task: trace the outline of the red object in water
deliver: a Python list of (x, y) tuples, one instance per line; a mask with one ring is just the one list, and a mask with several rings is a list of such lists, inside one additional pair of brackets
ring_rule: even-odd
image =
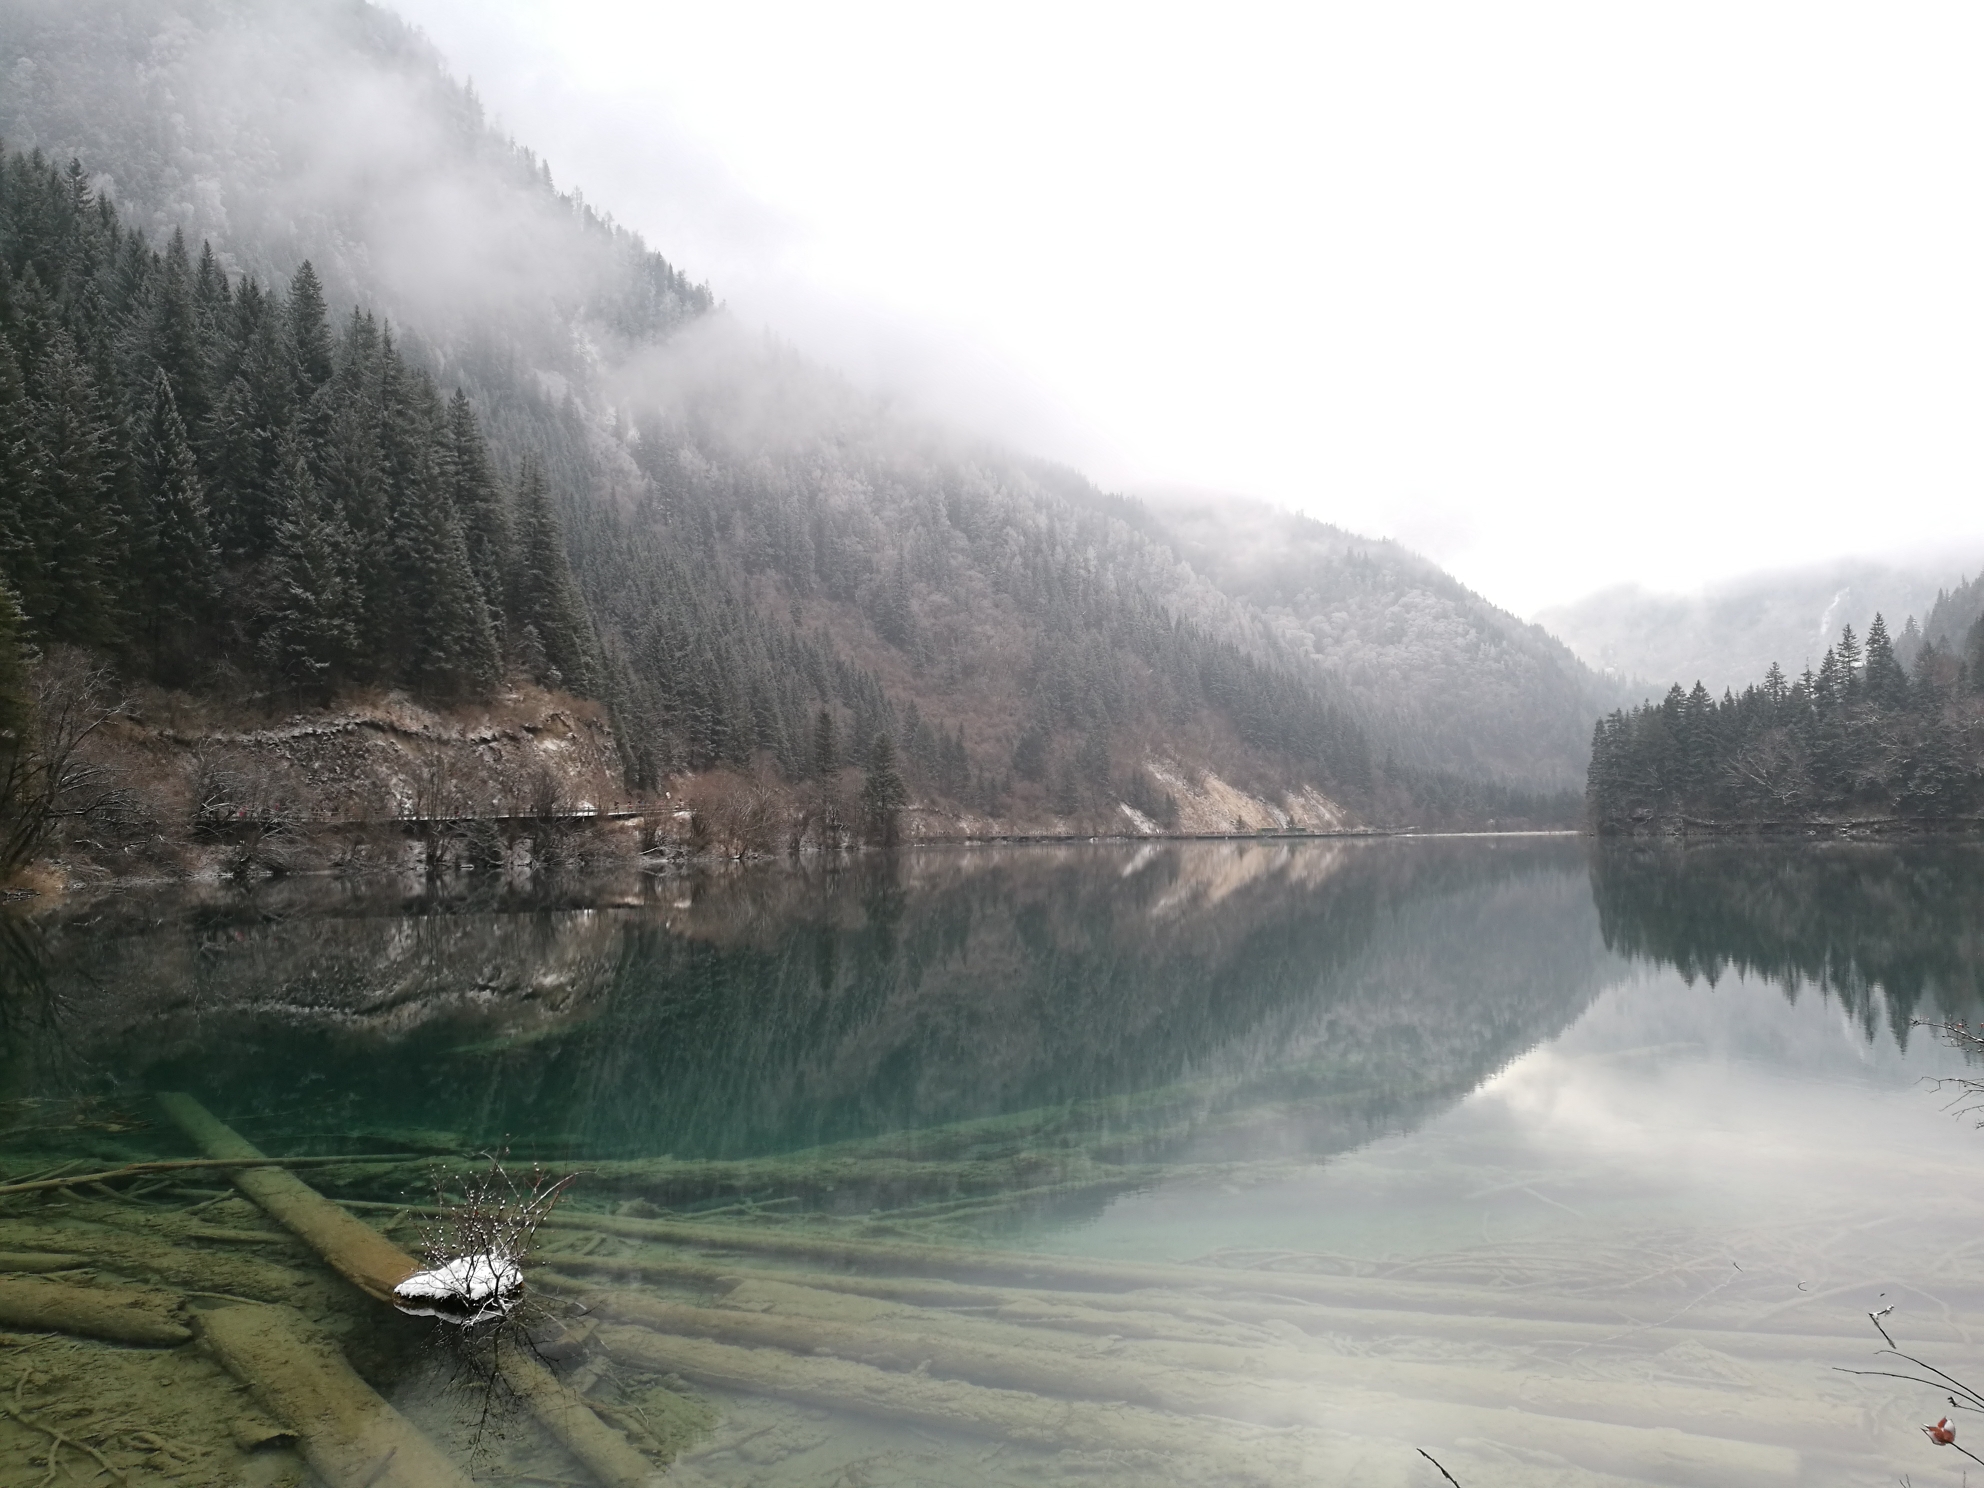
[(1932, 1442), (1939, 1445), (1954, 1445), (1956, 1436), (1955, 1429), (1946, 1416), (1932, 1426), (1926, 1425), (1921, 1428)]

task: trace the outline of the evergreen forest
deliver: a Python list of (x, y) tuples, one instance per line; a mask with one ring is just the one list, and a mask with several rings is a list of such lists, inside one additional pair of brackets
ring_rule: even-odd
[(485, 693), (513, 666), (586, 690), (597, 674), (596, 644), (568, 568), (562, 529), (540, 472), (526, 463), (513, 490), (498, 483), (476, 413), (460, 390), (446, 393), (396, 348), (391, 328), (358, 310), (334, 327), (308, 260), (284, 287), (229, 277), (206, 246), (195, 257), (179, 234), (160, 247), (121, 227), (112, 204), (93, 195), (79, 162), (62, 169), (15, 152), (0, 165), (0, 562), (26, 642), (92, 648), (115, 658), (126, 675), (169, 686), (214, 682), (219, 672), (258, 677), (275, 693), (322, 702), (347, 683), (397, 684), (438, 699)]
[(1587, 797), (1591, 821), (1602, 832), (1674, 831), (1873, 818), (1942, 822), (1975, 816), (1984, 805), (1984, 622), (1973, 623), (1959, 648), (1920, 639), (1909, 626), (1913, 665), (1905, 668), (1884, 619), (1877, 614), (1863, 641), (1848, 625), (1817, 667), (1791, 678), (1774, 662), (1762, 681), (1715, 699), (1699, 681), (1690, 692), (1675, 684), (1661, 701), (1610, 714), (1594, 730)]

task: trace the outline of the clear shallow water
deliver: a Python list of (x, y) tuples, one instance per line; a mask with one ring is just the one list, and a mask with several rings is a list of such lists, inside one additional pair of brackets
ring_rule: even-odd
[[(648, 882), (412, 890), (293, 885), (195, 900), (116, 900), (13, 926), (5, 939), (6, 1172), (190, 1155), (148, 1093), (185, 1089), (270, 1153), (432, 1153), (396, 1166), (333, 1165), (303, 1175), (383, 1225), (494, 1147), (579, 1177), (541, 1256), (592, 1308), (552, 1361), (644, 1444), (687, 1445), (668, 1471), (676, 1483), (1437, 1483), (1425, 1446), (1464, 1483), (1932, 1483), (1957, 1471), (1913, 1429), (1941, 1412), (1934, 1391), (1835, 1371), (1872, 1364), (1867, 1310), (1893, 1303), (1900, 1338), (1961, 1375), (1984, 1348), (1983, 1136), (1922, 1083), (1965, 1066), (1910, 1019), (1973, 1015), (1984, 860), (1970, 849), (1789, 848), (1598, 852), (1578, 841), (1509, 839), (991, 851)], [(478, 1390), (430, 1326), (387, 1317), (265, 1224), (201, 1175), (121, 1198), (88, 1189), (5, 1201), (0, 1251), (84, 1250), (97, 1286), (140, 1283), (293, 1305), (416, 1421), (490, 1481), (586, 1481), (522, 1414), (483, 1415)], [(51, 1423), (62, 1413), (115, 1464), (191, 1483), (303, 1481), (292, 1450), (243, 1451), (232, 1423), (261, 1408), (197, 1350), (139, 1350), (21, 1332), (0, 1343), (0, 1382)], [(0, 1421), (0, 1484), (41, 1481), (48, 1435)], [(1063, 1257), (1056, 1267), (985, 1256), (986, 1248)]]

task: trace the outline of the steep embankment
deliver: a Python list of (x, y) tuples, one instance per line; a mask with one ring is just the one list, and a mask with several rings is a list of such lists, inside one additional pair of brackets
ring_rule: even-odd
[(520, 868), (554, 859), (606, 855), (628, 859), (638, 850), (637, 824), (586, 823), (584, 831), (562, 819), (621, 806), (624, 790), (612, 735), (598, 704), (521, 685), (480, 705), (436, 711), (398, 694), (355, 694), (331, 709), (272, 714), (229, 709), (174, 693), (141, 689), (84, 744), (84, 758), (103, 771), (112, 796), (93, 820), (54, 845), (37, 878), (41, 886), (81, 888), (108, 880), (207, 878), (246, 874), (421, 869), (436, 861), (485, 869)]

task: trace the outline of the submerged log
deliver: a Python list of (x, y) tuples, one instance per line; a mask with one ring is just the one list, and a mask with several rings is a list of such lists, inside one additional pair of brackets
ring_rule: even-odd
[(545, 1285), (577, 1291), (587, 1285), (576, 1277), (639, 1277), (722, 1292), (756, 1283), (780, 1283), (814, 1290), (932, 1308), (966, 1309), (1016, 1325), (1089, 1336), (1230, 1342), (1237, 1332), (1259, 1337), (1257, 1324), (1291, 1326), (1311, 1334), (1353, 1336), (1426, 1335), (1528, 1347), (1540, 1343), (1611, 1343), (1631, 1338), (1658, 1339), (1674, 1331), (1719, 1351), (1755, 1357), (1814, 1357), (1825, 1351), (1850, 1352), (1864, 1346), (1864, 1339), (1831, 1333), (1748, 1333), (1699, 1327), (1685, 1320), (1678, 1329), (1613, 1320), (1602, 1324), (1522, 1317), (1252, 1300), (1153, 1290), (1098, 1292), (1021, 1288), (934, 1278), (794, 1270), (664, 1255), (612, 1256), (547, 1252), (537, 1257)]
[[(423, 1268), (414, 1258), (355, 1216), (286, 1172), (270, 1169), (240, 1169), (232, 1173), (233, 1184), (315, 1249), (333, 1269), (373, 1297), (391, 1304), (394, 1287)], [(640, 1488), (653, 1473), (649, 1462), (536, 1359), (507, 1348), (501, 1366), (506, 1382), (525, 1400), (544, 1428), (609, 1488)], [(256, 1150), (187, 1094), (167, 1093), (158, 1098), (170, 1116), (210, 1156), (259, 1156)]]
[(0, 1252), (0, 1273), (32, 1273), (57, 1272), (82, 1268), (88, 1264), (87, 1258), (80, 1255), (61, 1253), (37, 1252)]
[[(1211, 1458), (1217, 1482), (1319, 1482), (1318, 1467), (1346, 1437), (1388, 1437), (1401, 1445), (1422, 1439), (1443, 1445), (1461, 1437), (1474, 1437), (1555, 1455), (1613, 1473), (1644, 1473), (1655, 1481), (1719, 1488), (1731, 1483), (1791, 1485), (1798, 1477), (1799, 1455), (1789, 1447), (1695, 1435), (1669, 1428), (1618, 1426), (1531, 1413), (1399, 1398), (1362, 1390), (1335, 1391), (1322, 1407), (1330, 1430), (1263, 1431), (1231, 1420), (1182, 1416), (1129, 1405), (1047, 1398), (1029, 1392), (901, 1373), (841, 1358), (801, 1357), (773, 1348), (751, 1348), (618, 1325), (600, 1329), (601, 1344), (616, 1358), (647, 1368), (674, 1372), (709, 1387), (773, 1396), (797, 1403), (924, 1427), (1062, 1450), (1150, 1454), (1169, 1464)], [(1330, 1481), (1363, 1482), (1355, 1470)]]
[(198, 1317), (202, 1339), (221, 1362), (254, 1396), (259, 1404), (299, 1438), (305, 1460), (330, 1488), (472, 1488), (471, 1480), (354, 1372), (333, 1346), (308, 1334), (299, 1316), (289, 1309), (241, 1305), (207, 1311)]
[[(390, 1303), (394, 1286), (420, 1268), (416, 1262), (374, 1229), (330, 1201), (289, 1172), (273, 1167), (243, 1167), (229, 1170), (233, 1185), (314, 1249), (332, 1268), (375, 1299)], [(171, 1120), (210, 1158), (257, 1161), (265, 1155), (209, 1113), (189, 1095), (165, 1091), (157, 1099)]]
[(1216, 1451), (1232, 1466), (1231, 1481), (1250, 1480), (1231, 1458), (1249, 1445), (1279, 1457), (1283, 1473), (1276, 1481), (1296, 1481), (1302, 1454), (1280, 1433), (1252, 1432), (1243, 1427), (1178, 1418), (1135, 1407), (1045, 1399), (1036, 1394), (891, 1371), (839, 1358), (802, 1358), (774, 1349), (754, 1348), (658, 1333), (637, 1326), (610, 1326), (599, 1330), (600, 1341), (612, 1357), (652, 1370), (676, 1373), (706, 1386), (782, 1398), (805, 1406), (850, 1412), (942, 1430), (1061, 1449), (1154, 1453), (1173, 1458), (1202, 1457)]
[(153, 1236), (121, 1230), (29, 1224), (0, 1218), (0, 1244), (63, 1252), (63, 1260), (111, 1270), (122, 1276), (158, 1281), (189, 1290), (239, 1294), (258, 1301), (289, 1302), (313, 1283), (310, 1275), (235, 1251), (217, 1252), (168, 1244)]
[(1219, 1481), (1315, 1482), (1330, 1439), (1388, 1437), (1401, 1444), (1425, 1439), (1442, 1444), (1467, 1436), (1544, 1452), (1609, 1473), (1643, 1473), (1655, 1481), (1719, 1488), (1731, 1483), (1792, 1485), (1798, 1477), (1800, 1455), (1791, 1447), (1688, 1433), (1671, 1428), (1617, 1425), (1532, 1412), (1398, 1397), (1358, 1388), (1332, 1392), (1309, 1413), (1323, 1428), (1258, 1429), (1226, 1417), (1180, 1414), (1094, 1400), (1045, 1398), (1038, 1393), (899, 1372), (839, 1357), (802, 1357), (774, 1348), (753, 1348), (614, 1324), (597, 1335), (610, 1355), (641, 1367), (674, 1372), (706, 1386), (783, 1398), (799, 1404), (936, 1429), (1062, 1450), (1155, 1454), (1167, 1463), (1213, 1458)]
[(63, 1333), (149, 1347), (174, 1347), (189, 1341), (193, 1334), (172, 1313), (177, 1299), (159, 1293), (16, 1278), (0, 1278), (0, 1326), (19, 1331)]
[(397, 1156), (379, 1158), (342, 1156), (322, 1156), (281, 1159), (261, 1157), (136, 1162), (112, 1169), (0, 1185), (0, 1196), (49, 1191), (159, 1174), (248, 1166), (279, 1167), (346, 1166), (369, 1163), (391, 1164), (405, 1160)]
[[(1283, 1314), (1288, 1306), (1361, 1311), (1372, 1308), (1488, 1323), (1492, 1320), (1594, 1328), (1611, 1337), (1645, 1331), (1657, 1325), (1638, 1323), (1624, 1307), (1634, 1298), (1593, 1299), (1487, 1286), (1180, 1263), (1106, 1260), (904, 1240), (863, 1239), (781, 1225), (760, 1230), (566, 1210), (547, 1218), (545, 1228), (583, 1229), (710, 1252), (791, 1257), (847, 1267), (852, 1276), (924, 1277), (958, 1284), (985, 1284), (1043, 1295), (1062, 1292), (1171, 1294), (1181, 1303), (1216, 1309), (1272, 1298)], [(1748, 1333), (1749, 1318), (1699, 1305), (1688, 1310), (1689, 1333), (1704, 1329)], [(1752, 1335), (1838, 1336), (1830, 1323), (1802, 1326), (1787, 1316)]]
[(1568, 1377), (1533, 1368), (1516, 1375), (1477, 1364), (1432, 1364), (1288, 1345), (1166, 1340), (1104, 1343), (973, 1316), (960, 1316), (760, 1280), (737, 1287), (725, 1308), (700, 1307), (624, 1291), (587, 1292), (582, 1299), (604, 1315), (664, 1332), (806, 1355), (829, 1355), (901, 1372), (914, 1371), (1058, 1397), (1119, 1401), (1172, 1411), (1288, 1426), (1329, 1424), (1313, 1385), (1391, 1392), (1403, 1397), (1495, 1408), (1518, 1407), (1542, 1415), (1634, 1426), (1670, 1426), (1705, 1434), (1795, 1444), (1831, 1431), (1845, 1438), (1857, 1435), (1860, 1423), (1824, 1402), (1798, 1399), (1761, 1402), (1740, 1395), (1661, 1382), (1639, 1382), (1627, 1390), (1612, 1382)]

